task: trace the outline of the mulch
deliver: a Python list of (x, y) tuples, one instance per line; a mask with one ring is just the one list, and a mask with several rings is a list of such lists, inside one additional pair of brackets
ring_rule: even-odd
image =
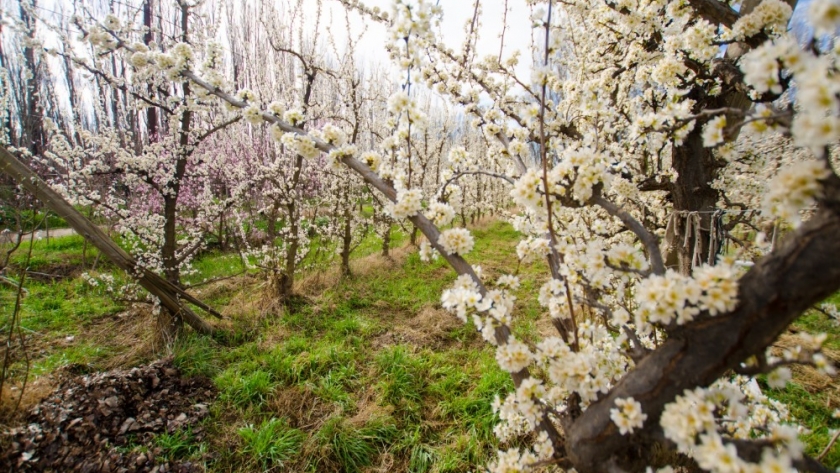
[(191, 428), (194, 441), (200, 441), (204, 434), (198, 422), (208, 415), (208, 404), (217, 394), (209, 378), (184, 378), (173, 364), (171, 357), (151, 364), (127, 370), (117, 370), (65, 379), (55, 391), (30, 411), (25, 425), (3, 433), (2, 445), (5, 451), (0, 456), (0, 471), (26, 472), (57, 471), (133, 473), (200, 472), (204, 468), (189, 462), (171, 462), (162, 459), (159, 449), (138, 447), (152, 445), (155, 436)]

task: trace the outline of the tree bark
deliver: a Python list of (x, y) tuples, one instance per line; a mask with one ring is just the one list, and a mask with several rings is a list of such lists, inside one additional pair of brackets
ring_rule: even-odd
[(341, 271), (342, 275), (346, 277), (351, 275), (350, 267), (349, 263), (350, 257), (352, 238), (352, 218), (350, 208), (345, 205), (344, 214), (344, 225), (342, 238)]
[[(706, 314), (690, 324), (674, 329), (662, 345), (643, 359), (603, 398), (594, 403), (578, 419), (566, 419), (564, 427), (567, 436), (566, 453), (579, 472), (584, 473), (607, 470), (606, 464), (614, 460), (619, 466), (626, 465), (633, 460), (632, 446), (662, 438), (659, 419), (665, 405), (688, 389), (708, 386), (728, 371), (737, 367), (749, 357), (763, 352), (801, 313), (840, 289), (840, 201), (840, 179), (833, 175), (826, 187), (828, 197), (816, 215), (792, 234), (782, 247), (763, 258), (739, 280), (739, 304), (733, 312), (712, 317)], [(610, 418), (610, 411), (616, 399), (631, 397), (642, 404), (642, 411), (648, 416), (643, 432), (631, 436), (621, 435)]]

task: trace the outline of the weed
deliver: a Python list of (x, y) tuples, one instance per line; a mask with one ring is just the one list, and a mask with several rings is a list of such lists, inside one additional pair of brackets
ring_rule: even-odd
[(402, 411), (410, 417), (414, 417), (421, 404), (425, 382), (423, 374), (424, 368), (422, 360), (412, 355), (407, 347), (400, 345), (384, 349), (376, 358), (376, 362), (381, 373), (381, 380), (379, 384), (383, 401)]
[(426, 473), (430, 471), (438, 456), (436, 452), (429, 446), (424, 444), (412, 446), (408, 467), (408, 471), (411, 473)]
[[(391, 419), (385, 418), (372, 420), (362, 427), (353, 426), (340, 417), (336, 417), (327, 421), (315, 435), (315, 440), (320, 446), (321, 453), (325, 455), (315, 460), (316, 465), (330, 461), (338, 465), (340, 471), (351, 473), (359, 472), (365, 467), (370, 466), (382, 447), (392, 444), (399, 432)], [(320, 472), (326, 464), (316, 469)]]
[(257, 427), (249, 424), (237, 431), (243, 443), (242, 453), (248, 456), (265, 471), (273, 467), (281, 467), (297, 455), (306, 436), (302, 431), (291, 428), (287, 425), (286, 421), (275, 418), (271, 418), (264, 421)]
[(182, 372), (186, 376), (200, 376), (212, 377), (219, 371), (219, 363), (218, 356), (219, 348), (211, 338), (191, 333), (179, 339), (174, 351), (175, 352), (173, 362)]
[(189, 457), (201, 452), (203, 448), (203, 444), (196, 444), (192, 429), (190, 428), (184, 430), (180, 430), (170, 433), (163, 433), (154, 438), (154, 443), (161, 450), (160, 458), (166, 461), (170, 461)]
[(221, 393), (219, 398), (231, 402), (238, 407), (243, 408), (253, 404), (262, 404), (276, 385), (272, 380), (271, 373), (263, 370), (257, 370), (244, 374), (236, 368), (230, 368), (216, 377), (215, 382)]

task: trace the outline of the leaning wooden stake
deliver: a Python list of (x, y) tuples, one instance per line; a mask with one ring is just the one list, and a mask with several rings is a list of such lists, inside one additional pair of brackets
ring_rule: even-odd
[(157, 274), (144, 268), (138, 267), (137, 262), (98, 227), (81, 214), (59, 194), (53, 190), (27, 166), (14, 157), (5, 147), (0, 146), (0, 170), (8, 175), (58, 215), (66, 220), (71, 227), (97, 248), (117, 266), (132, 276), (137, 277), (141, 286), (154, 296), (158, 298), (163, 306), (173, 314), (180, 316), (190, 327), (203, 334), (210, 334), (214, 332), (214, 328), (181, 302), (182, 298), (216, 316), (221, 316), (200, 301)]

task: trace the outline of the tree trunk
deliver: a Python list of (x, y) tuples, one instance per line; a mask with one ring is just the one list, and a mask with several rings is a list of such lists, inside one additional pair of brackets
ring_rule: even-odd
[(177, 229), (176, 225), (177, 221), (176, 207), (177, 203), (176, 197), (167, 197), (164, 197), (164, 227), (163, 244), (161, 252), (164, 269), (164, 274), (168, 281), (176, 285), (180, 285), (180, 279), (179, 264), (177, 260)]
[(389, 224), (382, 236), (382, 253), (381, 251), (382, 256), (386, 258), (390, 258), (391, 231), (391, 227)]
[[(703, 148), (702, 127), (698, 125), (686, 138), (681, 146), (673, 148), (672, 166), (679, 175), (671, 188), (675, 217), (672, 223), (677, 225), (674, 232), (675, 236), (668, 260), (677, 263), (679, 271), (683, 274), (690, 274), (695, 255), (699, 256), (701, 263), (709, 259), (710, 225), (712, 214), (716, 208), (719, 197), (718, 191), (711, 187), (720, 166), (716, 163), (711, 148)], [(701, 228), (696, 228), (698, 221)]]
[(284, 266), (279, 277), (277, 284), (277, 293), (281, 301), (288, 301), (293, 294), (293, 289), (295, 274), (297, 267), (297, 259), (299, 247), (299, 238), (298, 234), (299, 230), (298, 222), (297, 207), (293, 201), (287, 205), (288, 214), (289, 236), (286, 246)]
[(349, 263), (350, 257), (352, 238), (352, 227), (351, 229), (352, 219), (349, 207), (345, 207), (344, 214), (344, 226), (342, 238), (341, 267), (341, 272), (343, 276), (347, 277), (351, 275), (350, 267)]
[[(153, 40), (152, 21), (153, 0), (145, 0), (143, 4), (143, 23), (146, 30), (143, 39), (145, 45), (148, 47)], [(149, 142), (156, 142), (157, 134), (157, 127), (158, 123), (156, 107), (148, 107), (146, 110), (146, 125)], [(154, 90), (151, 84), (149, 84), (147, 90), (150, 97), (153, 97)]]

